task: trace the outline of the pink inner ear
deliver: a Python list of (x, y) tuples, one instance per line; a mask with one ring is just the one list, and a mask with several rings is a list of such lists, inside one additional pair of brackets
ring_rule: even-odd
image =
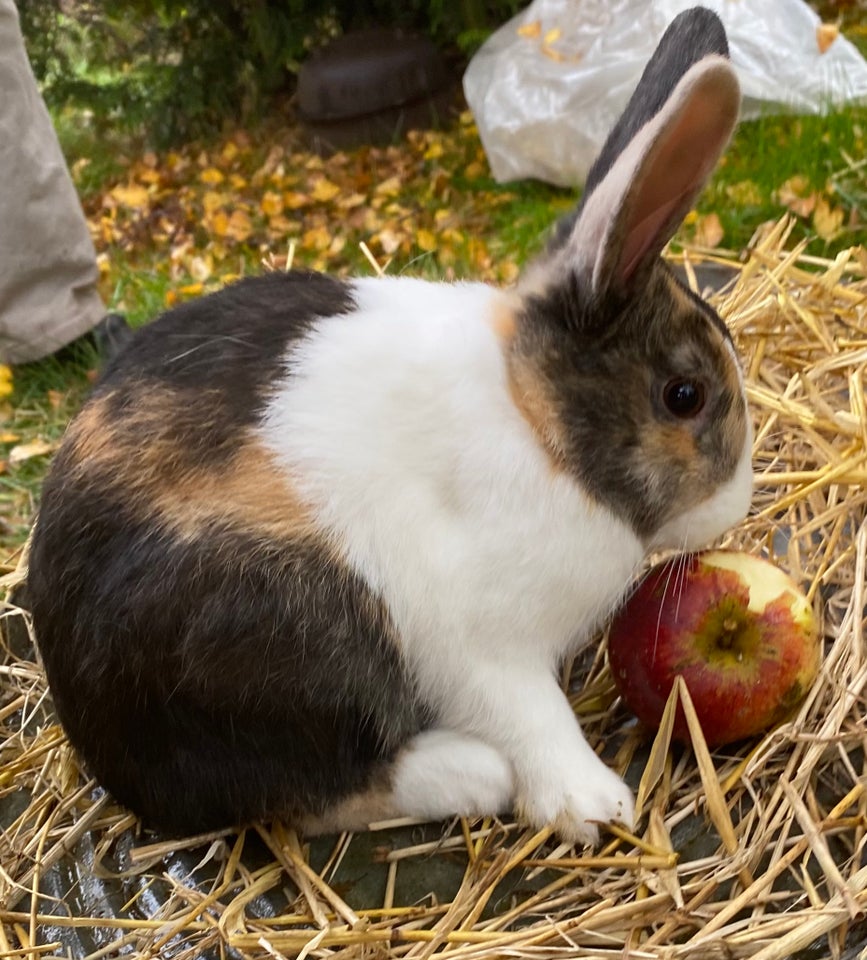
[(631, 225), (625, 241), (619, 270), (624, 280), (628, 280), (662, 231), (665, 226), (675, 218), (675, 213), (687, 195), (686, 191), (657, 209), (651, 210), (641, 222)]
[(660, 251), (689, 210), (727, 141), (732, 127), (731, 103), (721, 102), (719, 91), (712, 89), (718, 78), (712, 71), (699, 80), (689, 95), (687, 102), (675, 115), (675, 120), (668, 129), (662, 132), (641, 166), (640, 177), (628, 202), (628, 211), (623, 234), (623, 243), (617, 271), (622, 281), (627, 281), (649, 253)]

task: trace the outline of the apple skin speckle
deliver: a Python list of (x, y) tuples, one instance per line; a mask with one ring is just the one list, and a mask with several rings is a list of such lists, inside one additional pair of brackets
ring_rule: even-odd
[[(651, 569), (612, 621), (609, 632), (608, 653), (612, 676), (625, 703), (647, 727), (657, 728), (676, 676), (684, 676), (705, 737), (710, 746), (719, 746), (757, 735), (784, 720), (802, 700), (817, 675), (822, 655), (818, 627), (809, 603), (788, 575), (766, 560), (732, 551), (706, 551), (677, 557)], [(685, 718), (678, 709), (674, 731), (675, 739), (689, 742)]]

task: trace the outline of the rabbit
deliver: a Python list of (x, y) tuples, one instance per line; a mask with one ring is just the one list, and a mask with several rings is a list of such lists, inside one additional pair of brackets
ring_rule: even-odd
[(740, 94), (722, 26), (712, 12), (695, 7), (671, 23), (590, 175), (583, 201), (511, 288), (395, 277), (342, 280), (299, 270), (252, 277), (170, 310), (140, 330), (110, 363), (68, 429), (46, 480), (32, 542), (28, 583), (35, 634), (60, 721), (84, 765), (116, 800), (165, 833), (191, 833), (277, 817), (309, 833), (356, 830), (395, 816), (431, 820), (512, 812), (534, 828), (550, 824), (566, 842), (593, 843), (600, 822), (633, 818), (632, 791), (590, 748), (557, 678), (562, 660), (590, 641), (627, 593), (651, 550), (700, 548), (740, 520), (750, 508), (752, 436), (740, 368), (727, 327), (710, 307), (678, 282), (660, 254), (725, 148), (737, 118)]

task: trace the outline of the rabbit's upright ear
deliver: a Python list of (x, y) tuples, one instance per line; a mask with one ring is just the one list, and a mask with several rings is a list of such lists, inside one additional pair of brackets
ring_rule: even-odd
[(615, 126), (589, 174), (584, 198), (576, 216), (562, 226), (551, 253), (568, 258), (569, 269), (577, 273), (596, 295), (629, 291), (639, 284), (644, 271), (660, 253), (699, 194), (728, 141), (737, 119), (740, 93), (736, 75), (728, 60), (724, 28), (714, 13), (701, 7), (682, 13), (667, 29), (622, 117)]

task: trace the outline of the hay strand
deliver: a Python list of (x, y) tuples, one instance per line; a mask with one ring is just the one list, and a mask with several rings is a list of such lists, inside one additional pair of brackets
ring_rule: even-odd
[[(123, 954), (132, 958), (237, 954), (250, 960), (398, 958), (592, 958), (629, 956), (635, 960), (781, 960), (820, 943), (828, 955), (851, 954), (850, 931), (862, 931), (867, 905), (867, 760), (867, 656), (864, 641), (867, 577), (867, 257), (855, 248), (829, 260), (807, 254), (803, 244), (787, 248), (793, 222), (787, 218), (759, 232), (744, 263), (709, 252), (688, 250), (681, 255), (694, 286), (701, 261), (731, 265), (736, 275), (715, 300), (741, 352), (755, 429), (755, 498), (752, 513), (721, 545), (768, 556), (802, 582), (822, 621), (827, 646), (820, 676), (795, 714), (761, 738), (712, 753), (703, 738), (686, 685), (675, 686), (657, 735), (647, 739), (617, 702), (601, 647), (576, 662), (563, 681), (594, 747), (606, 746), (637, 789), (637, 824), (609, 826), (598, 850), (572, 850), (545, 830), (533, 833), (511, 820), (463, 820), (433, 830), (405, 820), (374, 825), (374, 834), (339, 837), (318, 859), (283, 825), (164, 842), (134, 836), (137, 824), (81, 776), (62, 732), (47, 713), (48, 695), (41, 669), (32, 654), (8, 651), (0, 669), (0, 797), (23, 798), (0, 837), (0, 959), (62, 955), (67, 932), (90, 937), (89, 960)], [(111, 916), (74, 898), (49, 897), (46, 880), (56, 868), (86, 854), (105, 883), (134, 884), (119, 900), (128, 915)], [(29, 620), (13, 599), (26, 574), (26, 548), (16, 569), (0, 578), (6, 597), (0, 618), (29, 634)], [(357, 902), (350, 881), (360, 849), (383, 878), (374, 902)], [(692, 748), (672, 744), (677, 709), (686, 717)], [(407, 877), (432, 875), (426, 894), (407, 897)], [(451, 870), (449, 887), (433, 879), (439, 868)]]

